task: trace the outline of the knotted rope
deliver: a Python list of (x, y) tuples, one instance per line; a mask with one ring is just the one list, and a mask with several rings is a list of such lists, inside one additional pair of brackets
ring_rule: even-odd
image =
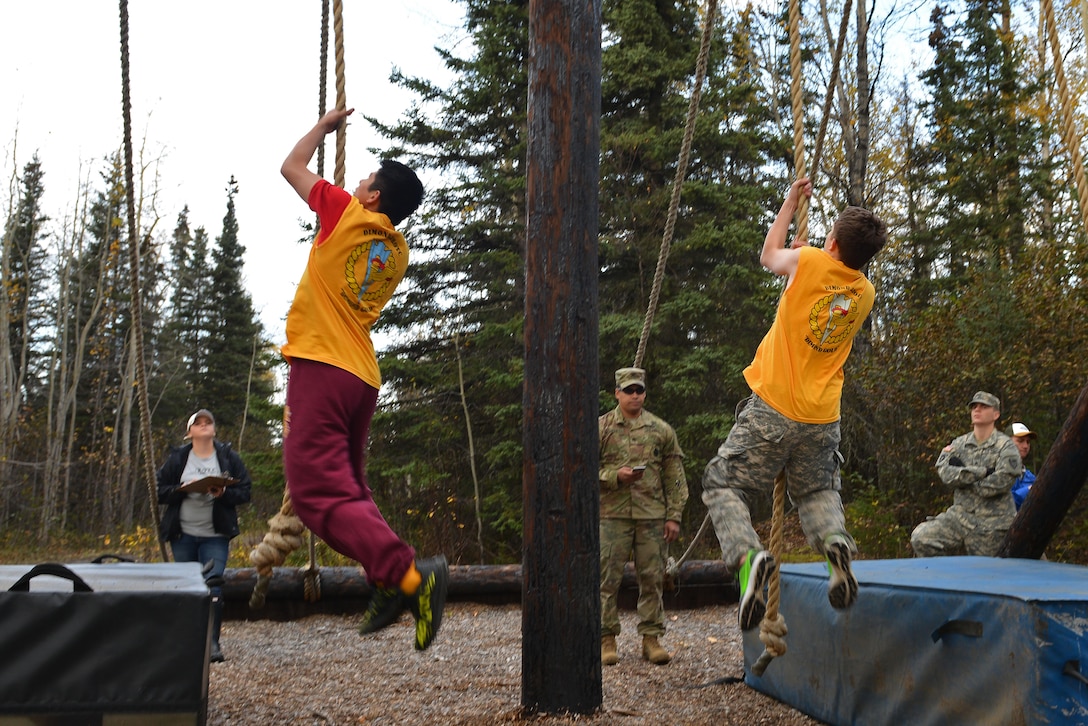
[[(780, 585), (779, 568), (776, 566), (768, 585), (768, 597), (766, 611), (760, 626), (760, 640), (764, 646), (764, 651), (752, 667), (753, 674), (761, 676), (773, 658), (784, 655), (787, 649), (785, 638), (788, 631), (784, 617), (779, 613), (780, 595)], [(786, 478), (784, 471), (776, 477), (773, 498), (773, 512), (770, 547), (770, 551), (777, 565), (781, 560), (784, 549), (785, 489)]]
[(1041, 11), (1044, 16), (1049, 43), (1053, 56), (1055, 76), (1058, 85), (1061, 107), (1061, 133), (1063, 141), (1069, 154), (1078, 195), (1078, 200), (1083, 228), (1088, 230), (1088, 182), (1085, 177), (1079, 139), (1076, 131), (1073, 113), (1075, 105), (1071, 99), (1068, 82), (1065, 76), (1058, 32), (1052, 0), (1041, 0)]
[[(800, 0), (790, 0), (788, 21), (790, 42), (791, 93), (794, 140), (794, 161), (796, 178), (806, 177), (805, 156), (803, 138), (803, 94), (801, 80), (800, 17)], [(779, 567), (775, 567), (768, 585), (768, 600), (764, 618), (760, 626), (760, 639), (764, 646), (764, 651), (753, 666), (751, 672), (760, 677), (773, 659), (786, 653), (785, 637), (788, 631), (784, 618), (779, 612), (780, 596), (780, 584)], [(775, 479), (773, 494), (773, 509), (770, 550), (777, 564), (781, 563), (785, 509), (786, 478), (784, 470)], [(796, 220), (795, 242), (806, 239), (808, 234), (808, 199), (803, 193), (799, 198)]]
[[(146, 373), (146, 359), (140, 276), (140, 240), (137, 233), (134, 193), (133, 152), (131, 118), (130, 76), (129, 55), (129, 21), (127, 0), (119, 0), (121, 51), (123, 134), (127, 216), (130, 256), (130, 284), (134, 342), (137, 356), (135, 363), (137, 395), (140, 415), (140, 428), (143, 453), (143, 470), (147, 487), (154, 529), (157, 535), (160, 525), (160, 515), (157, 496), (157, 483), (153, 466), (152, 435)], [(160, 555), (164, 562), (168, 561), (165, 541), (159, 539)]]
[(248, 605), (253, 609), (259, 609), (264, 606), (266, 595), (271, 582), (274, 567), (282, 565), (289, 553), (301, 547), (305, 527), (295, 513), (287, 492), (285, 491), (280, 511), (268, 521), (269, 529), (262, 540), (250, 553), (249, 559), (258, 572), (258, 579)]
[[(255, 610), (263, 607), (275, 566), (282, 566), (288, 554), (301, 547), (305, 527), (294, 511), (289, 492), (285, 488), (281, 509), (269, 522), (269, 531), (258, 546), (251, 551), (250, 560), (258, 572), (258, 579), (250, 599), (250, 607)], [(335, 33), (335, 63), (337, 102), (337, 109), (346, 109), (344, 47), (342, 9), (342, 0), (333, 0), (333, 25)], [(329, 15), (329, 0), (322, 0), (318, 118), (323, 117), (326, 108)], [(304, 599), (309, 602), (315, 602), (321, 598), (321, 582), (316, 553), (316, 538), (311, 532), (309, 538), (309, 564), (304, 573)], [(334, 183), (342, 188), (344, 184), (346, 151), (345, 123), (337, 128)], [(318, 175), (324, 175), (324, 144), (319, 144), (317, 157)]]
[(670, 204), (644, 323), (633, 365), (640, 368), (644, 357), (650, 330), (659, 300), (667, 260), (673, 238), (683, 182), (687, 172), (701, 97), (701, 93), (707, 70), (710, 44), (713, 32), (716, 13), (717, 0), (707, 0), (705, 18), (699, 53), (697, 60), (695, 81), (689, 105), (684, 134), (673, 184)]

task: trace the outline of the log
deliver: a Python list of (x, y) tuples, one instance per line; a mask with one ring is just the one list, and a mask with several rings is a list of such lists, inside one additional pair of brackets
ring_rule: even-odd
[(1088, 384), (1081, 391), (1064, 425), (1048, 454), (1026, 499), (1012, 524), (998, 553), (999, 557), (1040, 559), (1083, 486), (1088, 472)]
[[(314, 614), (355, 614), (364, 610), (372, 592), (360, 567), (318, 567), (321, 583), (321, 598), (315, 602), (307, 602), (304, 595), (306, 568), (275, 567), (263, 608), (251, 609), (248, 603), (258, 578), (255, 568), (232, 568), (225, 571), (223, 589), (226, 618), (242, 620), (290, 620)], [(687, 609), (713, 604), (736, 602), (739, 596), (736, 583), (721, 560), (684, 562), (664, 597), (666, 608)], [(450, 566), (449, 600), (487, 604), (520, 604), (523, 585), (522, 565), (491, 565), (459, 566)], [(625, 569), (618, 599), (620, 607), (634, 610), (638, 587), (633, 565), (629, 562)]]

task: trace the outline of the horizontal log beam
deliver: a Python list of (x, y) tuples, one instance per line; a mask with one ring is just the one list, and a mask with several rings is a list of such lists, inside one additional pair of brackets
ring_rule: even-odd
[[(319, 567), (321, 597), (312, 603), (306, 600), (306, 568), (275, 568), (266, 593), (263, 608), (250, 608), (250, 599), (259, 580), (255, 568), (228, 569), (224, 574), (223, 595), (227, 619), (261, 619), (288, 620), (319, 613), (334, 614), (359, 613), (366, 607), (371, 591), (361, 567)], [(489, 604), (516, 604), (522, 601), (522, 565), (455, 565), (450, 567), (449, 600)], [(720, 560), (686, 562), (681, 565), (678, 576), (665, 593), (665, 605), (673, 610), (733, 602), (739, 598), (736, 583)], [(621, 608), (632, 609), (637, 598), (637, 581), (632, 563), (628, 563), (624, 572), (619, 599)]]

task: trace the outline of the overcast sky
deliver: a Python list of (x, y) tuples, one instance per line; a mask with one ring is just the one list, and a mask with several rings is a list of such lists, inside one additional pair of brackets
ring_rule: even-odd
[[(187, 0), (183, 2), (129, 0), (129, 45), (134, 155), (138, 173), (141, 146), (145, 160), (159, 159), (158, 234), (168, 238), (184, 205), (190, 206), (190, 228), (204, 227), (213, 240), (221, 233), (229, 178), (236, 177), (239, 187), (236, 205), (242, 244), (246, 247), (245, 280), (272, 340), (283, 343), (283, 322), (309, 249), (299, 243), (299, 219), (311, 218), (307, 208), (279, 174), (279, 166), (296, 141), (312, 126), (317, 118), (321, 0)], [(59, 0), (24, 2), (0, 1), (0, 169), (5, 177), (0, 210), (7, 217), (12, 176), (38, 153), (45, 175), (44, 210), (56, 228), (72, 214), (80, 177), (97, 180), (105, 159), (123, 144), (119, 3), (115, 0)], [(376, 168), (378, 160), (366, 148), (387, 143), (371, 135), (362, 113), (393, 123), (411, 101), (411, 96), (387, 83), (392, 68), (441, 82), (449, 79), (434, 47), (468, 54), (462, 8), (452, 0), (348, 0), (344, 5), (346, 103), (356, 108), (356, 122), (347, 130), (346, 185), (349, 190)], [(326, 104), (335, 105), (335, 75), (330, 61)], [(335, 144), (326, 145), (325, 175), (332, 179)]]

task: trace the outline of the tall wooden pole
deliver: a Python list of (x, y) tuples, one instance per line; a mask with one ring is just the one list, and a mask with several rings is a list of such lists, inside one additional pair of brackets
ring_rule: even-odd
[(1088, 384), (1080, 393), (1055, 442), (1050, 450), (1024, 503), (1009, 529), (998, 553), (1000, 557), (1040, 559), (1044, 552), (1085, 483), (1088, 466)]
[(598, 447), (598, 202), (601, 30), (601, 0), (529, 0), (527, 204), (523, 483), (524, 491), (522, 705), (527, 712), (592, 713), (603, 703), (600, 653)]

